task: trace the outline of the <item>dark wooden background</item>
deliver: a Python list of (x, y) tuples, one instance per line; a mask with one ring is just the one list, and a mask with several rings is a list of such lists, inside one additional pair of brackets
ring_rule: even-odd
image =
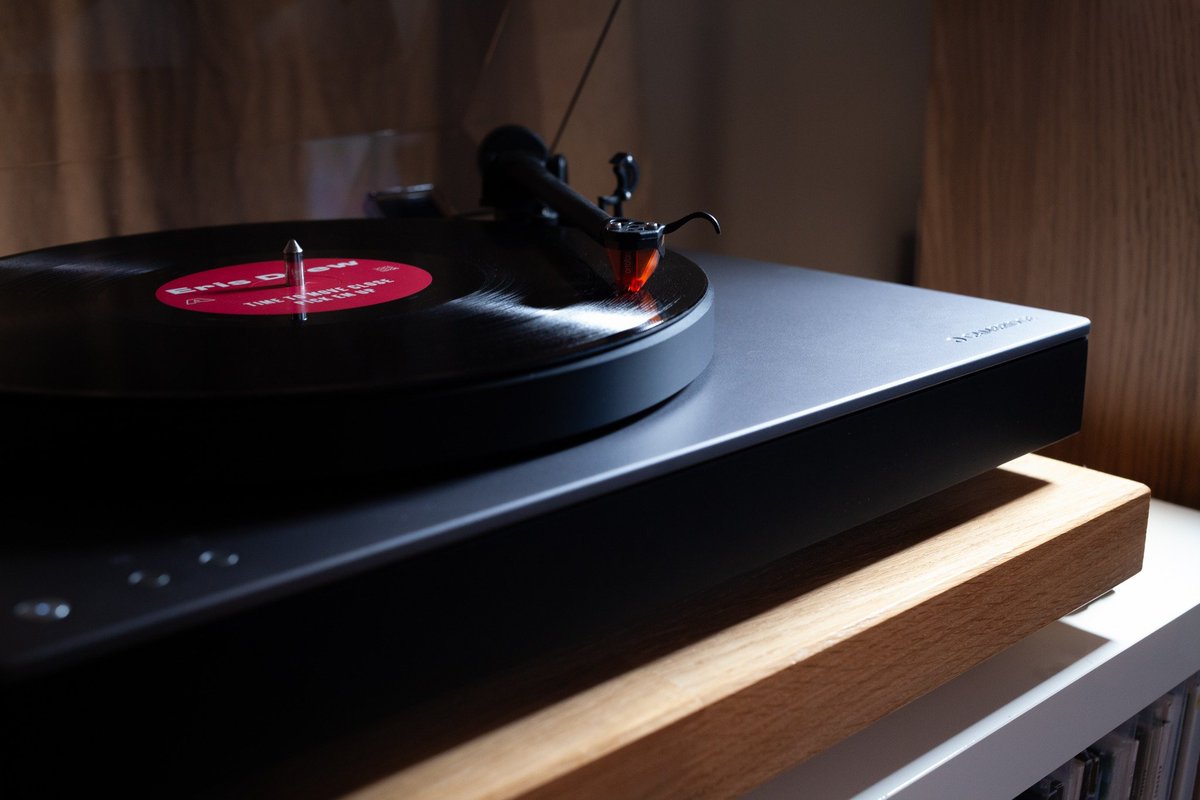
[(1144, 482), (1162, 499), (1200, 508), (1200, 46), (1200, 5), (1182, 0), (972, 0), (936, 0), (933, 13), (931, 78), (926, 131), (918, 277), (926, 286), (1080, 313), (1093, 320), (1083, 432), (1047, 452), (1060, 458)]
[[(570, 156), (572, 183), (588, 196), (612, 190), (608, 156), (632, 149), (644, 166), (632, 214), (667, 220), (701, 207), (719, 214), (727, 231), (720, 237), (685, 227), (676, 244), (891, 280), (911, 279), (908, 242), (919, 241), (915, 280), (926, 286), (1084, 314), (1094, 325), (1083, 431), (1048, 454), (1148, 483), (1157, 497), (1200, 507), (1200, 6), (1181, 0), (861, 0), (845, 3), (625, 1), (558, 148)], [(0, 254), (125, 233), (227, 223), (358, 215), (367, 190), (435, 178), (450, 208), (467, 211), (478, 199), (474, 146), (493, 125), (517, 120), (553, 137), (611, 6), (538, 0), (239, 0), (46, 0), (0, 4)]]

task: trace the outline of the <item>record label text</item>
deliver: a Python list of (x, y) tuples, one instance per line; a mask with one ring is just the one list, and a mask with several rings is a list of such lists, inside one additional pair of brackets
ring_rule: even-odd
[(432, 282), (432, 275), (424, 269), (409, 264), (368, 259), (315, 258), (304, 262), (304, 290), (288, 284), (280, 261), (268, 261), (237, 264), (189, 274), (163, 284), (156, 290), (156, 299), (173, 308), (206, 313), (241, 315), (275, 315), (337, 311), (388, 302), (410, 296), (427, 288)]

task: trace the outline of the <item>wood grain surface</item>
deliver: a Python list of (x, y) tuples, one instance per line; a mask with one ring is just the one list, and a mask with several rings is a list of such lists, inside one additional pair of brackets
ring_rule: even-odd
[[(449, 201), (474, 209), (479, 191), (475, 149), (485, 132), (516, 117), (538, 130), (559, 119), (608, 11), (607, 3), (589, 6), (533, 0), (460, 0), (385, 2), (374, 0), (241, 0), (232, 3), (189, 0), (50, 0), (0, 6), (0, 255), (120, 234), (209, 225), (362, 215), (366, 192), (399, 184), (425, 183), (436, 176)], [(527, 75), (542, 76), (530, 90)]]
[(933, 11), (932, 52), (917, 280), (924, 286), (1084, 314), (1093, 321), (1083, 432), (1045, 453), (1148, 484), (1160, 499), (1200, 507), (1200, 62), (1195, 44), (1200, 33), (1200, 6), (1181, 0), (1142, 0), (1138, 2), (936, 0)]
[(1150, 493), (1140, 484), (1033, 454), (803, 552), (685, 605), (667, 625), (655, 623), (605, 647), (562, 653), (307, 752), (221, 792), (220, 796), (389, 798), (699, 798), (735, 796), (850, 735), (1140, 571)]
[[(41, 0), (0, 5), (0, 255), (119, 234), (205, 225), (360, 215), (368, 190), (434, 181), (444, 210), (473, 213), (481, 200), (475, 149), (494, 126), (515, 121), (537, 131), (569, 159), (570, 183), (588, 198), (613, 192), (616, 182), (609, 159), (617, 152), (633, 152), (642, 166), (635, 196), (623, 213), (664, 223), (700, 208), (715, 213), (723, 225), (720, 237), (705, 226), (685, 226), (671, 236), (672, 246), (895, 280), (910, 275), (919, 182), (928, 21), (928, 0), (863, 0), (853, 3), (730, 3), (724, 0), (605, 0), (589, 3), (528, 0)], [(593, 63), (590, 56), (605, 30), (604, 44)]]

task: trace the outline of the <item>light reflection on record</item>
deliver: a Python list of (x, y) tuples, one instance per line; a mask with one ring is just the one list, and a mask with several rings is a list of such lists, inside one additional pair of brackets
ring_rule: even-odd
[[(415, 391), (518, 377), (571, 362), (647, 336), (685, 315), (701, 301), (709, 287), (701, 269), (671, 252), (644, 290), (628, 295), (614, 289), (605, 255), (594, 243), (566, 228), (461, 220), (361, 220), (269, 223), (154, 233), (64, 246), (0, 259), (0, 390), (24, 393), (110, 397), (237, 397), (382, 388)], [(310, 270), (305, 293), (291, 292), (282, 283), (282, 245), (293, 238), (302, 244)], [(400, 292), (391, 282), (400, 268), (427, 277)]]

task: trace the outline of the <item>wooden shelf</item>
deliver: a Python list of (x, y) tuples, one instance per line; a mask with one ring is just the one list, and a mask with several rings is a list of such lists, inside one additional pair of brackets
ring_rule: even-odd
[(1200, 669), (1200, 514), (1199, 510), (1151, 499), (1143, 570), (1079, 612), (1067, 615), (863, 731), (750, 792), (744, 800), (780, 800), (805, 797), (907, 800), (961, 796), (967, 786), (972, 800), (1009, 800)]
[(389, 798), (722, 797), (737, 795), (814, 756), (974, 667), (1136, 574), (1141, 569), (1150, 491), (1142, 484), (1030, 454), (895, 513), (835, 537), (682, 606), (674, 616), (584, 652), (563, 653), (383, 722), (271, 767), (239, 788), (260, 796)]

